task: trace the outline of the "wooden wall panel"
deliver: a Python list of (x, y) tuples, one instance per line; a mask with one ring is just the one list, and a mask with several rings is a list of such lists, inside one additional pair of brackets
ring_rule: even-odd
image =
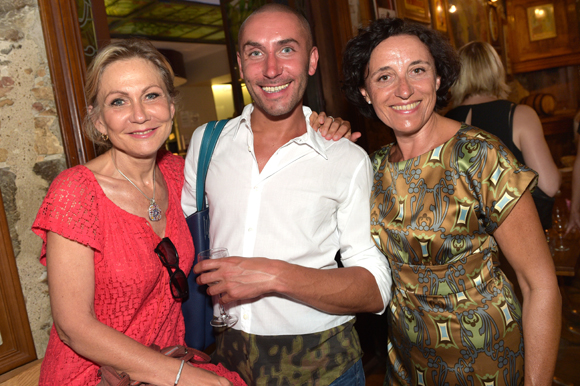
[(357, 143), (364, 148), (368, 150), (368, 137), (366, 133), (367, 122), (346, 99), (341, 89), (342, 71), (342, 54), (347, 42), (353, 37), (348, 0), (316, 0), (310, 2), (313, 20), (312, 27), (320, 57), (318, 70), (321, 80), (326, 112), (330, 115), (340, 117), (350, 121), (353, 131), (362, 132), (363, 136)]
[[(508, 0), (506, 4), (508, 23), (511, 65), (514, 73), (527, 72), (562, 66), (576, 65), (580, 64), (580, 31), (578, 25), (578, 15), (575, 0)], [(543, 5), (548, 3), (553, 4), (556, 29), (556, 37), (541, 40), (531, 41), (528, 26), (527, 8), (535, 6)]]
[(25, 305), (11, 242), (7, 220), (5, 214), (2, 197), (0, 193), (0, 332), (3, 342), (0, 346), (0, 374), (4, 373), (36, 359), (36, 354)]

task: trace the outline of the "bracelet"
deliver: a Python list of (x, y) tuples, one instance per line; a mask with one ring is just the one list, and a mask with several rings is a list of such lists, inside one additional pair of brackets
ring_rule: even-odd
[(174, 385), (175, 386), (177, 386), (181, 376), (182, 371), (184, 366), (185, 360), (182, 360), (181, 363), (179, 370), (177, 374), (176, 379)]

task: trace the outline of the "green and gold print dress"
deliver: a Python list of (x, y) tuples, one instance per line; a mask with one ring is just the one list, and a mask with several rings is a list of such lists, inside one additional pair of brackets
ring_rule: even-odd
[(493, 258), (499, 251), (492, 235), (505, 219), (523, 193), (538, 181), (535, 172), (518, 162), (500, 140), (485, 131), (463, 124), (457, 134), (444, 144), (414, 159), (393, 163), (387, 161), (392, 145), (388, 145), (372, 155), (375, 174), (371, 200), (371, 230), (376, 243), (390, 262), (394, 282), (393, 298), (388, 308), (388, 359), (385, 385), (523, 385), (524, 349), (522, 327), (522, 310), (509, 282), (499, 268), (494, 268)]

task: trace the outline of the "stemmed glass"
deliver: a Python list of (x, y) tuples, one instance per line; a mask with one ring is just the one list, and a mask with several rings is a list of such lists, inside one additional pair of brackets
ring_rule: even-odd
[(554, 218), (553, 216), (554, 227), (557, 233), (559, 242), (557, 244), (554, 248), (554, 250), (559, 251), (567, 251), (570, 249), (564, 245), (564, 241), (563, 239), (566, 229), (566, 222), (565, 215), (562, 211), (559, 206), (556, 205), (554, 211)]
[[(214, 327), (231, 327), (237, 323), (238, 319), (235, 315), (229, 315), (222, 304), (218, 302), (219, 306), (220, 314), (219, 316), (214, 316), (210, 323)], [(203, 251), (198, 254), (198, 262), (207, 259), (216, 259), (226, 257), (230, 256), (229, 255), (227, 248), (215, 248)], [(216, 283), (209, 283), (210, 286)]]

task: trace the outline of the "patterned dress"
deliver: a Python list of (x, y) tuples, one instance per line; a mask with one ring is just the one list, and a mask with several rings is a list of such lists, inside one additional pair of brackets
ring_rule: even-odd
[(520, 164), (498, 139), (485, 131), (463, 124), (457, 134), (444, 144), (416, 158), (390, 164), (388, 158), (392, 145), (387, 145), (372, 156), (375, 176), (371, 201), (371, 230), (376, 243), (390, 261), (394, 281), (393, 299), (388, 309), (389, 334), (386, 385), (523, 385), (524, 353), (521, 306), (514, 294), (510, 283), (499, 269), (494, 267), (492, 259), (499, 251), (492, 235), (511, 211), (521, 195), (537, 180), (532, 170)]

